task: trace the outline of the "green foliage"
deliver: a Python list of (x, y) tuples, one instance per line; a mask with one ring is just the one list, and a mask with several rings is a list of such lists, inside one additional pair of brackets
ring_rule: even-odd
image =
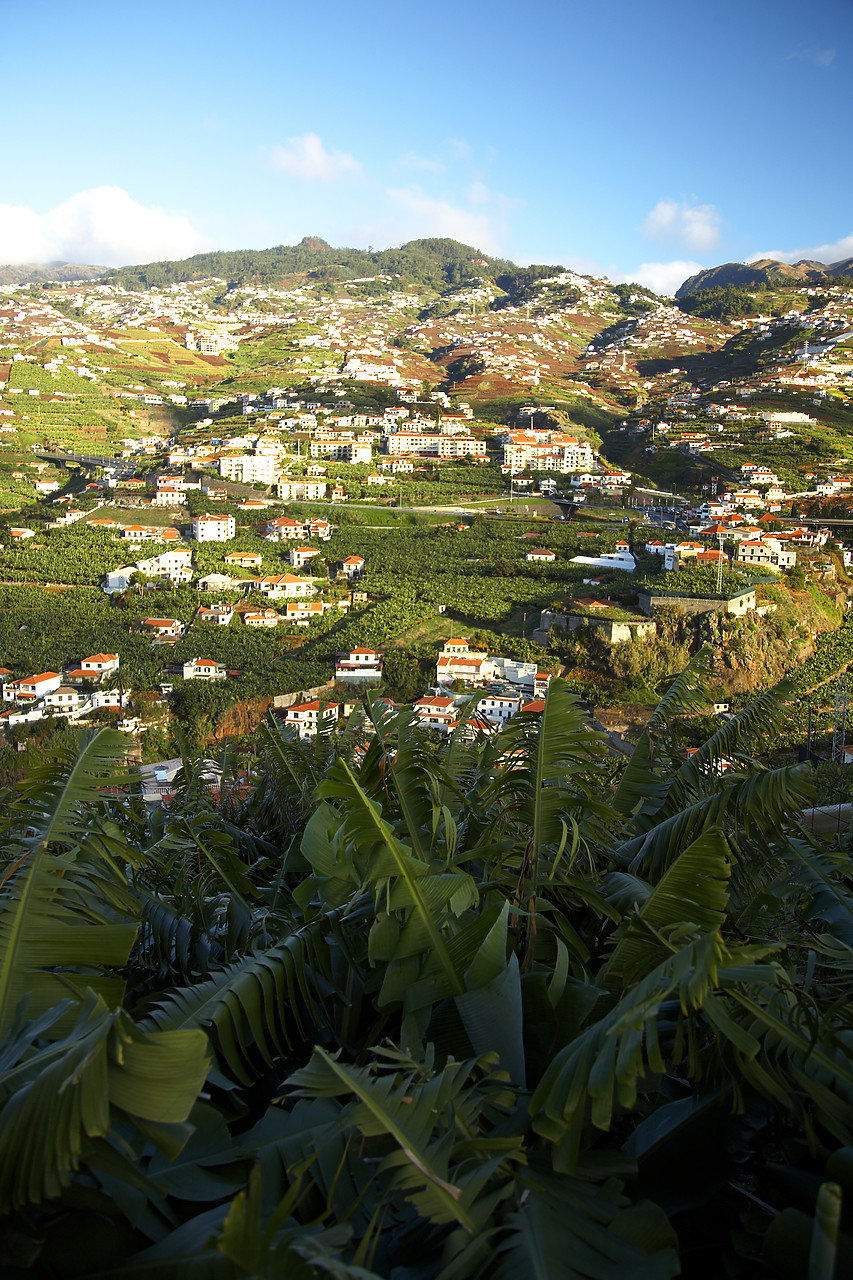
[[(303, 747), (271, 720), (258, 734), (254, 784), (212, 802), (190, 758), (169, 812), (143, 810), (116, 769), (119, 742), (106, 733), (81, 742), (6, 802), (0, 892), (0, 1231), (23, 1278), (335, 1275), (350, 1280), (415, 1274), (444, 1280), (516, 1275), (663, 1280), (690, 1269), (693, 1245), (708, 1220), (715, 1225), (702, 1265), (746, 1279), (772, 1216), (761, 1206), (786, 1204), (775, 1169), (806, 1176), (819, 1149), (844, 1181), (844, 1145), (853, 1138), (851, 837), (811, 838), (797, 821), (813, 794), (807, 766), (767, 770), (750, 753), (786, 716), (791, 692), (782, 687), (724, 723), (689, 760), (678, 755), (675, 727), (706, 703), (709, 654), (704, 650), (666, 692), (613, 792), (606, 746), (565, 684), (553, 681), (542, 713), (524, 712), (493, 738), (460, 730), (437, 749), (407, 711), (390, 717), (377, 701), (340, 739)], [(746, 1245), (737, 1187), (746, 1163), (754, 1212)]]
[(636, 590), (650, 590), (658, 594), (719, 596), (726, 598), (750, 588), (755, 583), (755, 576), (745, 572), (723, 568), (721, 591), (717, 591), (717, 571), (715, 567), (709, 566), (688, 565), (663, 577), (657, 576), (636, 583)]
[(730, 284), (700, 290), (679, 299), (677, 304), (682, 311), (705, 318), (726, 321), (748, 315), (758, 314), (760, 309), (747, 289)]
[(489, 258), (480, 251), (450, 239), (432, 238), (410, 241), (399, 248), (376, 252), (348, 249), (334, 249), (323, 241), (307, 237), (297, 246), (279, 246), (270, 250), (203, 253), (182, 261), (167, 261), (119, 269), (108, 274), (110, 282), (132, 290), (159, 287), (182, 281), (217, 277), (235, 284), (277, 284), (288, 277), (304, 274), (323, 282), (384, 273), (399, 276), (401, 282), (442, 289), (511, 265), (503, 261)]
[(658, 300), (655, 294), (647, 288), (634, 282), (614, 285), (612, 287), (619, 300), (621, 310), (630, 315), (641, 315), (654, 310)]

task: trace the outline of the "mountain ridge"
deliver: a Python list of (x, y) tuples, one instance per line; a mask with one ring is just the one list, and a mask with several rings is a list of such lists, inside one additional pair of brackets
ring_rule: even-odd
[(64, 283), (80, 280), (94, 280), (102, 277), (110, 270), (104, 266), (66, 262), (4, 264), (0, 266), (0, 285), (59, 282)]
[(729, 262), (705, 269), (687, 278), (674, 295), (677, 300), (710, 289), (732, 286), (750, 289), (760, 285), (775, 286), (803, 283), (812, 285), (830, 281), (839, 276), (853, 275), (853, 258), (846, 258), (827, 265), (816, 260), (802, 259), (792, 264), (769, 258), (762, 258), (749, 263)]
[(403, 283), (429, 284), (441, 289), (486, 275), (494, 277), (503, 272), (518, 270), (510, 260), (492, 257), (477, 248), (449, 238), (422, 238), (409, 241), (396, 248), (382, 250), (335, 248), (319, 237), (307, 236), (295, 246), (278, 245), (269, 249), (214, 251), (194, 255), (189, 258), (131, 265), (107, 271), (105, 279), (129, 289), (138, 290), (213, 277), (225, 280), (230, 285), (272, 285), (297, 277), (307, 277), (316, 283), (332, 283), (380, 275), (398, 276)]

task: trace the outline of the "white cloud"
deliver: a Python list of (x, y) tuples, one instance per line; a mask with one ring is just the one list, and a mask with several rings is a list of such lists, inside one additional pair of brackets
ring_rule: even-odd
[(68, 261), (111, 266), (187, 256), (211, 247), (186, 216), (166, 213), (162, 208), (141, 206), (123, 188), (103, 186), (75, 194), (42, 216), (27, 206), (0, 205), (0, 259), (6, 263)]
[(809, 46), (800, 46), (788, 55), (788, 60), (802, 60), (810, 62), (817, 67), (826, 67), (832, 64), (836, 55), (836, 48), (823, 48), (813, 45)]
[(677, 240), (692, 250), (707, 251), (719, 241), (722, 218), (713, 204), (699, 205), (692, 201), (661, 200), (649, 213), (643, 225), (643, 232), (651, 238), (661, 241)]
[(454, 159), (459, 160), (464, 160), (470, 158), (472, 151), (471, 145), (465, 139), (455, 138), (448, 138), (447, 144)]
[(687, 278), (704, 269), (703, 265), (695, 261), (675, 260), (668, 262), (653, 262), (643, 263), (633, 272), (610, 276), (616, 282), (635, 282), (643, 285), (659, 295), (670, 296), (674, 294)]
[(794, 263), (803, 259), (818, 261), (828, 265), (853, 256), (853, 234), (841, 238), (835, 242), (802, 248), (791, 251), (773, 250), (752, 255), (746, 261), (753, 262), (759, 259), (768, 258), (789, 263)]
[(397, 167), (403, 169), (409, 169), (442, 173), (446, 171), (446, 165), (441, 161), (435, 158), (422, 156), (413, 152), (407, 152), (397, 160)]
[(467, 189), (466, 195), (469, 202), (474, 205), (485, 205), (491, 203), (493, 198), (492, 193), (486, 185), (481, 180), (477, 179), (470, 183)]
[(272, 148), (269, 154), (270, 162), (275, 169), (306, 181), (330, 182), (361, 174), (362, 166), (351, 154), (335, 150), (327, 151), (318, 135), (309, 131), (301, 136), (287, 138), (287, 146)]
[(429, 196), (416, 186), (386, 189), (386, 196), (393, 212), (394, 220), (404, 239), (434, 236), (454, 238), (493, 254), (499, 253), (498, 237), (502, 227), (486, 214), (462, 208), (446, 200)]

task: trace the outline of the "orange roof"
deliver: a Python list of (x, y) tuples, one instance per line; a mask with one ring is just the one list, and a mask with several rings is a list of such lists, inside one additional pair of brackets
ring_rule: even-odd
[(310, 580), (285, 573), (277, 575), (270, 575), (257, 579), (250, 579), (250, 581), (255, 581), (268, 584), (304, 583)]
[(98, 653), (82, 660), (84, 662), (111, 661), (117, 659), (119, 655), (113, 654)]

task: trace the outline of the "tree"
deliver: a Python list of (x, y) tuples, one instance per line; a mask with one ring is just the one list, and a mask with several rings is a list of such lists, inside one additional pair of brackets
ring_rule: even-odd
[(666, 692), (613, 791), (606, 743), (561, 681), (552, 681), (543, 710), (525, 711), (492, 736), (470, 730), (477, 699), (461, 710), (456, 734), (435, 748), (407, 710), (392, 715), (371, 699), (363, 724), (303, 746), (272, 720), (257, 733), (256, 785), (232, 784), (233, 765), (225, 759), (218, 798), (209, 791), (209, 765), (186, 758), (170, 810), (147, 812), (128, 794), (116, 737), (104, 732), (31, 779), (6, 810), (0, 925), (0, 1214), (22, 1276), (341, 1276), (498, 1276), (670, 1277), (691, 1270), (698, 1242), (706, 1274), (736, 1273), (747, 1204), (752, 1243), (742, 1275), (754, 1274), (761, 1233), (801, 1174), (822, 1173), (825, 1156), (853, 1138), (850, 947), (853, 943), (850, 836), (811, 837), (799, 820), (812, 795), (809, 765), (762, 768), (749, 749), (786, 716), (790, 691), (783, 687), (737, 714), (686, 760), (679, 755), (673, 728), (704, 705), (710, 656), (703, 651)]

